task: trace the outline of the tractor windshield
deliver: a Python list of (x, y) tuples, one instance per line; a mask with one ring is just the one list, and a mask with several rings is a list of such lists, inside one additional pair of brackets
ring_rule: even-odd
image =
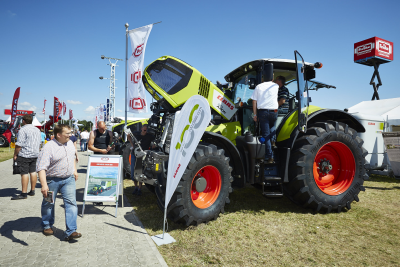
[(254, 89), (249, 89), (249, 82), (248, 82), (250, 78), (256, 78), (256, 73), (257, 72), (253, 71), (239, 78), (239, 80), (237, 81), (233, 90), (234, 91), (233, 100), (235, 103), (240, 102), (248, 103), (247, 102), (251, 97), (253, 93)]

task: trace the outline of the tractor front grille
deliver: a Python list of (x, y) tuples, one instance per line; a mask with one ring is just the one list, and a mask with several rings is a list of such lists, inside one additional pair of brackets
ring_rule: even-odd
[(203, 76), (201, 76), (199, 85), (199, 89), (198, 94), (201, 95), (207, 99), (208, 99), (209, 92), (210, 88), (210, 82)]

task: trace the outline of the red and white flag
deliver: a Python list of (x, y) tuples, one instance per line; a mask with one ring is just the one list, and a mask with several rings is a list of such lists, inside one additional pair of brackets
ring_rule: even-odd
[(71, 109), (69, 111), (69, 120), (72, 120), (73, 117), (73, 113)]
[(60, 103), (57, 97), (54, 97), (54, 102), (53, 117), (53, 122), (56, 123), (58, 122), (58, 118), (60, 111), (59, 112), (60, 107)]
[(131, 42), (132, 52), (131, 56), (128, 60), (128, 73), (127, 77), (128, 91), (128, 98), (127, 100), (128, 112), (137, 113), (143, 113), (147, 112), (147, 105), (145, 93), (145, 89), (142, 80), (142, 76), (144, 68), (144, 60), (145, 50), (148, 38), (154, 24), (152, 24), (145, 26), (135, 29), (128, 31)]
[(15, 92), (13, 97), (11, 109), (11, 119), (9, 129), (12, 131), (14, 127), (15, 120), (17, 115), (17, 107), (18, 101), (20, 94), (20, 87), (18, 87)]
[(45, 98), (44, 103), (44, 107), (42, 113), (45, 114), (45, 108), (46, 102), (47, 100)]
[(66, 112), (66, 104), (67, 103), (63, 102), (63, 116), (65, 116)]

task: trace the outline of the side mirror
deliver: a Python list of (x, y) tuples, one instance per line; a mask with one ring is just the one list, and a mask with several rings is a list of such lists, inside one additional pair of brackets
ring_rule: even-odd
[(114, 132), (114, 137), (117, 138), (119, 137), (119, 134), (116, 132)]
[(248, 85), (249, 83), (249, 89), (255, 89), (256, 85), (256, 79), (254, 78), (249, 78)]

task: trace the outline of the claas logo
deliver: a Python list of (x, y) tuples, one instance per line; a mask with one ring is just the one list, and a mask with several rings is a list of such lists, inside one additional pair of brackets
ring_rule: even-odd
[(137, 98), (132, 98), (129, 102), (129, 106), (133, 109), (142, 109), (146, 106), (145, 101), (145, 100), (139, 97)]
[(143, 51), (144, 47), (144, 43), (140, 45), (135, 48), (135, 50), (132, 55), (135, 57), (137, 57), (141, 55)]
[(131, 74), (131, 81), (135, 83), (138, 83), (140, 80), (142, 76), (141, 73), (140, 69), (139, 71), (136, 72)]

